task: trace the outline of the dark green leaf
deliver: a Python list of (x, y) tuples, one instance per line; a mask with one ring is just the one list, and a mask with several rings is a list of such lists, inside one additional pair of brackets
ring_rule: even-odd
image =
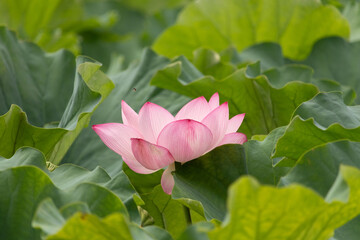
[(174, 174), (175, 182), (175, 187), (173, 193), (174, 198), (184, 198), (184, 197), (197, 200), (203, 205), (207, 219), (215, 218), (221, 220), (223, 220), (226, 210), (227, 187), (240, 176), (247, 173), (247, 169), (246, 164), (244, 148), (240, 145), (226, 145), (217, 148), (197, 159), (188, 162), (182, 165), (176, 165), (176, 170)]
[[(360, 60), (360, 42), (349, 43), (343, 39), (333, 37), (335, 38), (328, 38), (320, 40), (315, 44), (310, 55), (302, 64), (306, 64), (314, 69), (314, 77), (320, 79), (328, 79), (335, 80), (342, 85), (354, 88), (358, 96), (360, 96), (360, 69), (357, 64)], [(359, 103), (360, 99), (357, 99), (356, 103)]]
[(340, 93), (319, 93), (315, 98), (300, 105), (294, 113), (294, 118), (288, 126), (283, 136), (278, 140), (273, 157), (286, 157), (281, 161), (292, 165), (305, 153), (315, 147), (331, 142), (342, 140), (360, 141), (360, 106), (346, 106), (343, 101)]
[[(0, 31), (0, 46), (3, 50), (0, 54), (0, 82), (2, 86), (0, 112), (5, 114), (0, 117), (0, 155), (8, 158), (12, 156), (16, 150), (24, 146), (30, 146), (41, 150), (45, 155), (48, 162), (58, 164), (82, 129), (87, 126), (93, 112), (113, 88), (113, 83), (99, 70), (100, 64), (84, 57), (78, 57), (76, 69), (75, 68), (74, 56), (67, 52), (59, 52), (50, 55), (46, 54), (33, 44), (19, 42), (13, 33), (2, 27)], [(26, 113), (22, 111), (20, 107), (24, 109)], [(10, 104), (18, 104), (19, 106)]]
[[(31, 222), (36, 209), (39, 203), (43, 200), (51, 198), (57, 208), (63, 207), (64, 212), (64, 216), (69, 216), (80, 210), (86, 209), (90, 212), (102, 217), (115, 212), (119, 212), (128, 216), (129, 211), (125, 208), (131, 206), (132, 199), (129, 199), (131, 195), (135, 193), (130, 184), (121, 172), (118, 177), (111, 179), (104, 170), (98, 168), (90, 172), (86, 170), (73, 165), (63, 165), (57, 168), (52, 172), (47, 171), (45, 165), (45, 158), (37, 149), (25, 148), (17, 151), (15, 155), (10, 159), (1, 159), (0, 162), (1, 167), (0, 174), (1, 183), (0, 184), (1, 193), (0, 204), (0, 237), (6, 239), (39, 239), (41, 233), (31, 227)], [(135, 212), (130, 212), (130, 216), (132, 220), (137, 221)], [(34, 164), (37, 166), (25, 166), (28, 164)], [(120, 199), (126, 203), (126, 207), (124, 204)], [(42, 206), (46, 209), (48, 205)], [(122, 191), (122, 189), (127, 189), (127, 191)], [(15, 165), (23, 165), (18, 167)]]

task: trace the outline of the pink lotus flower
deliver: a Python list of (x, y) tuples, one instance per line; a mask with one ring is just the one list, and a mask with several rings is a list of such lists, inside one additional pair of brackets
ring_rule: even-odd
[(119, 123), (110, 123), (93, 125), (94, 130), (108, 147), (117, 153), (122, 156), (124, 162), (134, 171), (141, 174), (149, 174), (161, 169), (167, 167), (162, 176), (161, 183), (163, 189), (167, 194), (171, 194), (174, 184), (174, 179), (171, 173), (175, 170), (175, 162), (179, 162), (184, 163), (197, 158), (203, 155), (216, 147), (226, 144), (242, 144), (247, 141), (245, 134), (236, 132), (240, 126), (244, 118), (245, 114), (240, 114), (235, 116), (229, 120), (229, 116), (228, 103), (226, 102), (219, 106), (219, 96), (216, 92), (211, 98), (208, 103), (204, 97), (196, 98), (188, 103), (174, 116), (162, 107), (150, 102), (145, 103), (138, 114), (128, 105), (122, 100), (122, 114), (123, 124)]

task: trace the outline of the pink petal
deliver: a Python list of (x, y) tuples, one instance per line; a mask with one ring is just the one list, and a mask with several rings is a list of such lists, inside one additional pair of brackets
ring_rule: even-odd
[(137, 161), (146, 168), (149, 169), (154, 170), (158, 170), (162, 168), (167, 166), (175, 161), (173, 157), (169, 151), (165, 148), (148, 142), (142, 139), (138, 138), (133, 138), (132, 137), (131, 142), (132, 151)]
[(204, 97), (200, 97), (193, 100), (188, 103), (183, 107), (181, 109), (177, 114), (175, 117), (176, 120), (186, 119), (190, 119), (201, 122), (205, 116), (208, 115), (211, 110), (209, 104)]
[(219, 105), (219, 95), (217, 92), (213, 94), (209, 101), (209, 104), (211, 111), (218, 107)]
[(121, 104), (122, 108), (122, 115), (123, 123), (126, 125), (131, 126), (136, 129), (138, 130), (139, 128), (139, 119), (138, 115), (126, 102), (122, 100)]
[(236, 133), (232, 133), (226, 134), (222, 140), (217, 146), (219, 146), (227, 144), (242, 144), (246, 142), (247, 140), (246, 134), (240, 133), (234, 132)]
[(156, 139), (157, 139), (160, 132), (167, 124), (175, 120), (172, 114), (170, 113), (165, 109), (160, 106), (153, 103), (148, 102), (144, 104), (144, 105), (139, 112), (139, 128), (141, 132), (144, 136), (144, 139), (152, 143), (156, 143)]
[(170, 195), (172, 192), (175, 182), (174, 183), (174, 178), (172, 174), (173, 171), (175, 171), (175, 165), (174, 163), (170, 165), (169, 165), (167, 169), (163, 172), (161, 179), (161, 185), (163, 189), (164, 192)]
[(241, 125), (245, 116), (245, 113), (241, 114), (239, 114), (230, 119), (228, 123), (228, 127), (226, 131), (226, 133), (230, 133), (237, 132), (237, 131)]
[(122, 156), (123, 159), (126, 163), (132, 170), (136, 172), (146, 174), (154, 171), (144, 168), (140, 163), (138, 163), (132, 153), (131, 146), (131, 138), (140, 138), (142, 137), (140, 133), (132, 127), (123, 124), (117, 123), (108, 123), (104, 124), (92, 125), (93, 130), (98, 134), (101, 139), (105, 144), (108, 147), (115, 152)]
[(130, 169), (137, 173), (144, 174), (149, 174), (155, 172), (156, 170), (147, 169), (136, 160), (135, 157), (129, 158), (122, 157), (123, 161), (127, 164)]
[(229, 118), (229, 113), (228, 104), (226, 101), (225, 103), (215, 109), (211, 112), (203, 119), (202, 123), (210, 129), (212, 133), (213, 137), (212, 146), (214, 147), (224, 138), (226, 130), (227, 130), (228, 126)]
[(202, 155), (211, 148), (211, 145), (213, 137), (210, 129), (203, 124), (199, 122), (192, 120), (188, 119), (184, 119), (173, 122), (167, 125), (160, 133), (158, 139), (157, 144), (162, 146), (168, 149), (176, 161), (181, 162), (186, 162), (201, 156)]

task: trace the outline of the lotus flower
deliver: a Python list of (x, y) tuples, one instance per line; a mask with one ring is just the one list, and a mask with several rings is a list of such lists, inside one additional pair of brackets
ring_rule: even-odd
[(122, 101), (122, 114), (123, 124), (119, 123), (110, 123), (93, 125), (94, 130), (105, 144), (115, 152), (122, 156), (124, 162), (134, 171), (141, 174), (149, 174), (166, 167), (168, 168), (162, 174), (161, 183), (163, 189), (167, 194), (171, 194), (174, 184), (174, 179), (172, 173), (175, 169), (175, 162), (184, 163), (197, 158), (217, 147), (226, 144), (242, 144), (247, 141), (245, 134), (236, 132), (240, 126), (244, 118), (245, 114), (240, 114), (235, 116), (229, 120), (229, 114), (228, 103), (226, 102), (219, 106), (219, 96), (216, 92), (211, 98), (209, 102), (203, 97), (196, 98), (188, 103), (177, 113), (175, 117), (165, 109), (160, 106), (150, 102), (145, 103), (138, 114), (124, 101)]

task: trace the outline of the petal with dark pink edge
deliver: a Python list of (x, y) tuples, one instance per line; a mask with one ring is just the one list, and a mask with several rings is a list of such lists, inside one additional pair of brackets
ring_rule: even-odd
[(138, 138), (133, 138), (132, 137), (131, 142), (132, 151), (137, 161), (142, 165), (148, 169), (154, 170), (158, 170), (167, 166), (175, 161), (169, 150), (161, 146), (153, 144), (142, 139)]
[(154, 171), (145, 168), (139, 163), (136, 160), (132, 153), (131, 146), (131, 138), (140, 138), (143, 136), (137, 131), (133, 127), (118, 123), (107, 123), (105, 124), (92, 125), (93, 130), (97, 133), (106, 146), (123, 157), (124, 160), (130, 168), (136, 172), (145, 174), (146, 173), (150, 173)]
[(226, 130), (227, 130), (228, 126), (229, 118), (229, 114), (228, 103), (226, 102), (221, 105), (208, 114), (203, 120), (202, 123), (210, 129), (212, 133), (213, 137), (212, 146), (214, 147), (224, 138)]
[(122, 115), (123, 123), (126, 125), (131, 126), (138, 130), (139, 128), (139, 117), (137, 113), (124, 101), (122, 100), (121, 104), (122, 110)]
[(208, 115), (211, 110), (210, 109), (209, 103), (207, 101), (204, 97), (200, 97), (191, 101), (181, 108), (180, 110), (175, 117), (176, 120), (186, 119), (190, 119), (195, 120), (201, 122), (206, 115)]
[(173, 171), (175, 171), (175, 165), (174, 163), (170, 165), (169, 165), (167, 169), (163, 172), (161, 179), (161, 185), (164, 192), (170, 195), (172, 192), (173, 188), (175, 184), (173, 175), (172, 174)]
[(232, 133), (226, 134), (222, 140), (217, 146), (219, 146), (227, 144), (242, 144), (246, 142), (247, 140), (246, 134), (240, 133), (234, 132), (236, 133)]
[(175, 120), (172, 114), (170, 113), (165, 109), (158, 105), (153, 103), (148, 102), (144, 104), (144, 106), (140, 109), (139, 114), (139, 128), (144, 137), (144, 139), (152, 143), (156, 143), (156, 140), (161, 130), (169, 123)]
[(202, 155), (211, 148), (211, 145), (213, 137), (210, 129), (203, 124), (199, 122), (192, 120), (188, 119), (184, 119), (173, 122), (167, 125), (160, 133), (158, 139), (157, 144), (164, 147), (168, 149), (176, 161), (181, 162), (186, 162), (201, 156)]
[(219, 106), (219, 95), (217, 92), (213, 94), (209, 101), (210, 110), (212, 111), (213, 110)]
[(241, 125), (245, 116), (245, 113), (241, 114), (239, 114), (230, 119), (228, 123), (228, 127), (226, 131), (226, 134), (230, 133), (237, 132), (237, 131)]

